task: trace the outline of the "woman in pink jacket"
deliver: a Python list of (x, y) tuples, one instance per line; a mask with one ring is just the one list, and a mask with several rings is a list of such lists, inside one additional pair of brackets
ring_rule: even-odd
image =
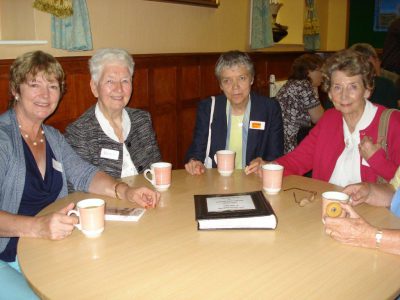
[(371, 103), (368, 99), (373, 89), (374, 68), (364, 57), (352, 50), (344, 50), (336, 53), (327, 59), (322, 69), (324, 79), (323, 86), (333, 103), (335, 108), (325, 112), (323, 116), (305, 139), (291, 152), (275, 161), (285, 167), (285, 175), (294, 174), (302, 175), (312, 170), (312, 177), (341, 186), (359, 182), (376, 182), (379, 176), (388, 181), (392, 179), (400, 163), (400, 112), (396, 111), (391, 114), (387, 135), (387, 154), (378, 141), (378, 128), (381, 114), (385, 110), (383, 106)]

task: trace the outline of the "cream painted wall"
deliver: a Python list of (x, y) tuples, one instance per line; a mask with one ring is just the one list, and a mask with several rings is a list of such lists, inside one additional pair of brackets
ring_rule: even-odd
[[(111, 47), (122, 47), (135, 54), (146, 53), (215, 52), (225, 51), (231, 49), (247, 50), (249, 37), (249, 20), (250, 0), (223, 0), (217, 9), (203, 7), (165, 3), (142, 0), (87, 0), (91, 23), (94, 48)], [(68, 56), (91, 55), (93, 52), (71, 52), (50, 48), (50, 15), (39, 11), (34, 10), (37, 40), (48, 40), (49, 44), (37, 46), (0, 46), (0, 58), (13, 58), (25, 52), (37, 49), (41, 49), (49, 52), (56, 56)]]
[(347, 29), (348, 7), (348, 0), (330, 0), (329, 3), (328, 12), (329, 16), (328, 17), (327, 34), (326, 34), (329, 38), (326, 42), (326, 48), (330, 50), (335, 51), (343, 49), (347, 47)]
[[(94, 48), (111, 47), (122, 47), (135, 54), (150, 53), (219, 52), (234, 49), (248, 51), (249, 31), (250, 0), (220, 0), (219, 9), (140, 0), (87, 0), (91, 22)], [(317, 0), (317, 7), (321, 17), (321, 40), (322, 50), (336, 50), (344, 47), (346, 32), (346, 17), (342, 10), (347, 4), (347, 0)], [(302, 50), (303, 0), (280, 0), (284, 5), (278, 15), (278, 22), (289, 26), (289, 35), (278, 44), (261, 51), (281, 51)], [(50, 41), (50, 15), (34, 9), (33, 14), (35, 24), (34, 29), (37, 40), (49, 40), (48, 45), (22, 46), (0, 45), (0, 59), (13, 58), (25, 52), (40, 49), (48, 52), (56, 56), (70, 56), (91, 55), (93, 51), (83, 52), (71, 52), (51, 48)]]

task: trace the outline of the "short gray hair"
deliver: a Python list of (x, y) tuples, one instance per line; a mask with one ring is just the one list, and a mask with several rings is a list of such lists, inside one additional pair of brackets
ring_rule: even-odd
[(237, 50), (233, 50), (222, 54), (221, 55), (218, 60), (215, 67), (215, 74), (219, 82), (220, 80), (221, 82), (221, 74), (223, 69), (225, 68), (229, 68), (240, 65), (244, 65), (247, 69), (250, 74), (252, 79), (253, 79), (255, 74), (254, 67), (253, 63), (248, 54)]
[(94, 55), (89, 59), (89, 68), (92, 80), (97, 83), (103, 71), (105, 65), (111, 63), (116, 63), (114, 62), (120, 63), (124, 65), (128, 68), (130, 75), (133, 76), (134, 70), (134, 62), (132, 57), (126, 50), (117, 48), (104, 48), (96, 51)]

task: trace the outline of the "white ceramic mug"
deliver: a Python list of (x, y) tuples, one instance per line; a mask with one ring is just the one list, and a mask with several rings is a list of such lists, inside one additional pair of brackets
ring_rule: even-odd
[[(151, 169), (146, 169), (143, 174), (146, 179), (154, 186), (156, 190), (160, 191), (164, 191), (168, 189), (170, 187), (171, 183), (171, 178), (172, 164), (167, 162), (156, 162), (158, 163), (153, 163), (150, 168)], [(149, 172), (151, 174), (151, 178), (148, 177)]]
[(81, 231), (86, 236), (90, 238), (94, 238), (100, 236), (104, 230), (105, 201), (101, 199), (92, 198), (79, 201), (76, 205), (77, 210), (71, 210), (67, 213), (69, 217), (72, 213), (79, 217), (79, 223), (74, 226)]

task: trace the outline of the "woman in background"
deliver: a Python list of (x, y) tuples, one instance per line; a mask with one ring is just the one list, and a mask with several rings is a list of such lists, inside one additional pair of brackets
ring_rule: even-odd
[(142, 173), (153, 163), (160, 161), (161, 157), (149, 113), (140, 109), (126, 108), (132, 94), (132, 79), (134, 71), (134, 63), (132, 57), (125, 50), (110, 48), (98, 50), (89, 61), (91, 78), (90, 85), (92, 93), (98, 100), (96, 104), (90, 108), (77, 120), (67, 127), (65, 137), (70, 144), (82, 158), (114, 177), (125, 177)]
[(81, 159), (73, 150), (59, 131), (42, 123), (54, 112), (65, 89), (65, 77), (63, 69), (54, 57), (41, 51), (27, 53), (17, 58), (13, 63), (10, 70), (10, 89), (12, 96), (8, 111), (0, 115), (0, 287), (2, 299), (37, 299), (20, 272), (17, 259), (17, 245), (19, 237), (39, 238), (54, 240), (64, 239), (71, 234), (77, 221), (76, 217), (66, 215), (75, 205), (71, 203), (59, 211), (40, 216), (36, 216), (43, 208), (68, 194), (67, 181), (71, 183), (75, 190), (124, 199), (134, 202), (144, 207), (155, 207), (160, 195), (156, 192), (144, 187), (135, 189), (130, 187), (125, 183), (120, 183), (105, 173)]
[(297, 146), (298, 136), (300, 128), (309, 128), (319, 120), (323, 113), (323, 109), (318, 98), (318, 87), (321, 85), (322, 77), (320, 69), (323, 63), (322, 58), (316, 54), (304, 54), (296, 59), (293, 63), (288, 80), (277, 93), (276, 98), (281, 106), (284, 130), (284, 152), (285, 154), (291, 151)]

